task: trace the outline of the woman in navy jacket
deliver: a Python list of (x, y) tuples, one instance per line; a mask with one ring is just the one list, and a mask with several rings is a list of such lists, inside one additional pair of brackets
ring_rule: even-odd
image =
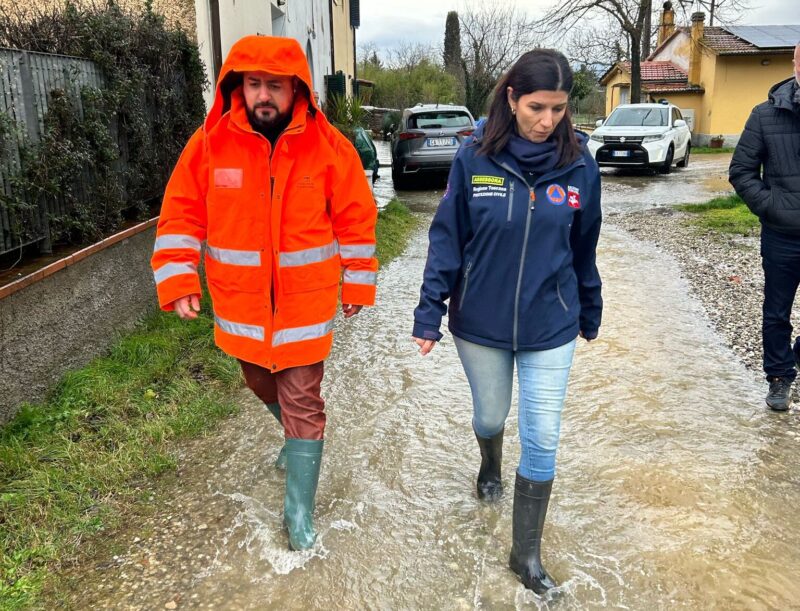
[(599, 169), (585, 146), (586, 136), (573, 130), (567, 102), (574, 78), (565, 56), (554, 50), (536, 49), (523, 55), (497, 85), (487, 121), (462, 146), (454, 159), (445, 193), (430, 228), (428, 255), (419, 305), (416, 309), (413, 336), (425, 356), (442, 337), (439, 328), (449, 300), (449, 326), (470, 385), (473, 399), (473, 425), (482, 457), (477, 483), (478, 498), (494, 501), (503, 493), (500, 472), (504, 426), (510, 407), (515, 361), (519, 383), (519, 430), (522, 449), (515, 483), (512, 544), (509, 565), (526, 587), (540, 594), (556, 585), (541, 565), (540, 542), (553, 481), (561, 415), (576, 339), (579, 335), (588, 341), (597, 337), (602, 312), (601, 283), (594, 259), (601, 222)]

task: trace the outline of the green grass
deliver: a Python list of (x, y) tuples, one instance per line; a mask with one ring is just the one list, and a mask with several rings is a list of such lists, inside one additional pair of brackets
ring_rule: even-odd
[(696, 147), (692, 147), (691, 152), (693, 154), (714, 154), (733, 153), (734, 148), (730, 147), (715, 148), (698, 146)]
[(85, 368), (66, 374), (44, 403), (24, 406), (8, 425), (0, 430), (0, 609), (22, 608), (36, 596), (47, 574), (70, 560), (88, 537), (113, 527), (119, 506), (134, 501), (133, 482), (158, 475), (176, 466), (173, 440), (198, 434), (237, 410), (230, 393), (241, 384), (238, 364), (213, 346), (212, 321), (207, 312), (194, 321), (182, 321), (173, 314), (159, 313), (148, 318), (136, 331), (120, 340), (106, 357), (96, 359)]
[(418, 221), (405, 206), (398, 199), (393, 199), (380, 213), (376, 232), (377, 236), (377, 256), (381, 264), (385, 264), (400, 254), (404, 250), (410, 235)]
[(695, 218), (691, 218), (687, 221), (691, 226), (726, 234), (753, 235), (759, 226), (759, 220), (747, 207), (741, 198), (735, 194), (726, 196), (719, 197), (702, 204), (686, 204), (677, 206), (678, 209), (691, 214)]
[[(24, 405), (13, 420), (0, 430), (0, 609), (12, 610), (32, 607), (52, 575), (79, 555), (86, 558), (101, 533), (111, 533), (127, 510), (142, 503), (141, 484), (176, 467), (179, 441), (214, 429), (220, 420), (237, 411), (233, 392), (242, 386), (239, 364), (214, 347), (210, 302), (204, 300), (205, 309), (196, 321), (183, 321), (171, 313), (160, 312), (147, 318), (134, 332), (120, 339), (106, 357), (98, 358), (85, 368), (67, 373), (43, 403)], [(377, 227), (379, 260), (384, 264), (402, 252), (417, 221), (403, 204), (394, 199), (380, 214)]]

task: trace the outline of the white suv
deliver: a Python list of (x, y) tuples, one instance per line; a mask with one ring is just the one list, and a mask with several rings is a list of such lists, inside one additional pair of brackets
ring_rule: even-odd
[(631, 167), (655, 167), (660, 172), (666, 174), (670, 172), (674, 162), (679, 168), (688, 166), (691, 147), (691, 134), (679, 108), (671, 104), (659, 103), (642, 103), (618, 105), (606, 120), (597, 122), (597, 127), (590, 137), (588, 147), (599, 166)]

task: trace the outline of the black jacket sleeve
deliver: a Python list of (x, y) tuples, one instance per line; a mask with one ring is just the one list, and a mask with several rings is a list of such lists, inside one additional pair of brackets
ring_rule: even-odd
[(765, 218), (771, 199), (771, 189), (763, 182), (762, 168), (765, 158), (766, 151), (758, 106), (751, 112), (733, 155), (729, 169), (729, 180), (737, 193), (744, 201), (751, 211), (761, 219)]

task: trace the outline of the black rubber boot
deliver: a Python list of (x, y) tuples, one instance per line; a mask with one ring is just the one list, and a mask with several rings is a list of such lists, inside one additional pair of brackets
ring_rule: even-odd
[(503, 493), (503, 488), (501, 478), (502, 450), (504, 430), (502, 430), (491, 438), (484, 438), (475, 433), (481, 453), (481, 464), (477, 481), (477, 490), (478, 498), (492, 502), (499, 500)]
[(526, 479), (518, 473), (516, 474), (512, 529), (512, 548), (509, 560), (509, 567), (519, 578), (525, 587), (540, 595), (544, 594), (550, 589), (556, 587), (556, 583), (543, 567), (540, 555), (541, 541), (553, 480), (545, 482), (536, 482)]

